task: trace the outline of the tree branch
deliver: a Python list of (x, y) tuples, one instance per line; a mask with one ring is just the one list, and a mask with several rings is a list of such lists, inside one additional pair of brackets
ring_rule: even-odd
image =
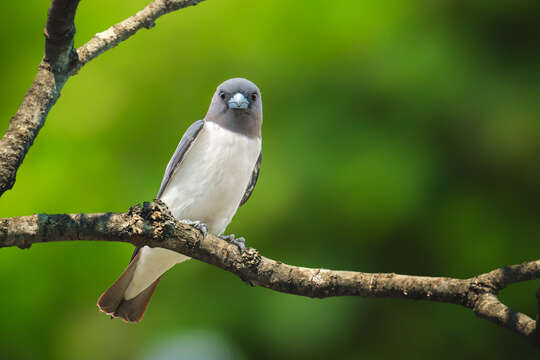
[(538, 304), (536, 322), (536, 327), (535, 331), (536, 343), (539, 347), (540, 345), (540, 288), (539, 288), (536, 293), (537, 303)]
[(130, 37), (142, 27), (149, 28), (153, 26), (156, 19), (163, 15), (192, 5), (196, 5), (205, 0), (155, 0), (136, 14), (103, 32), (95, 35), (91, 40), (75, 52), (73, 46), (73, 41), (75, 33), (74, 19), (79, 0), (52, 0), (45, 29), (45, 54), (40, 64), (34, 81), (24, 98), (16, 114), (11, 118), (9, 128), (0, 141), (0, 197), (6, 191), (12, 188), (16, 179), (16, 173), (44, 123), (49, 112), (59, 98), (61, 90), (70, 76), (78, 72), (80, 68), (101, 53), (117, 45)]
[[(163, 203), (158, 201), (132, 207), (126, 213), (39, 215), (0, 219), (0, 247), (18, 246), (25, 249), (38, 242), (81, 240), (100, 240), (128, 242), (137, 246), (145, 245), (170, 249), (228, 271), (256, 285), (280, 292), (310, 297), (322, 298), (336, 296), (403, 298), (451, 303), (471, 309), (478, 316), (517, 333), (540, 347), (540, 332), (536, 329), (540, 316), (535, 320), (504, 305), (497, 297), (499, 291), (511, 284), (540, 278), (540, 260), (502, 268), (468, 279), (415, 276), (384, 273), (368, 273), (306, 268), (289, 265), (261, 256), (256, 249), (249, 248), (243, 253), (235, 246), (213, 235), (204, 238), (198, 230), (183, 224), (173, 217)], [(54, 106), (66, 81), (92, 59), (132, 36), (140, 29), (153, 27), (156, 19), (167, 13), (200, 3), (205, 0), (155, 0), (141, 11), (103, 32), (99, 33), (76, 51), (73, 47), (75, 29), (74, 20), (79, 0), (52, 0), (45, 29), (45, 52), (34, 81), (24, 98), (16, 114), (11, 118), (8, 130), (0, 141), (0, 195), (13, 187), (18, 169), (44, 123), (50, 109)], [(540, 314), (540, 289), (537, 293)]]
[(46, 39), (45, 46), (45, 52), (44, 61), (51, 65), (58, 72), (65, 72), (71, 60), (76, 57), (73, 47), (73, 41), (76, 30), (74, 23), (74, 19), (79, 0), (53, 0), (49, 9), (48, 17), (44, 33)]
[(89, 41), (77, 50), (79, 61), (72, 70), (74, 73), (87, 63), (102, 53), (116, 46), (121, 42), (132, 36), (139, 30), (143, 28), (149, 29), (153, 27), (157, 18), (170, 12), (175, 11), (190, 6), (196, 5), (205, 0), (156, 0), (134, 15), (102, 32), (97, 34)]
[(0, 141), (0, 196), (6, 191), (13, 187), (18, 169), (44, 123), (49, 111), (55, 103), (68, 76), (66, 73), (72, 52), (75, 29), (73, 21), (79, 0), (52, 0), (44, 33), (46, 38), (45, 47), (45, 55), (39, 66), (37, 75), (31, 87), (26, 94), (16, 114), (11, 118), (9, 127), (6, 133)]
[(473, 310), (476, 315), (511, 330), (536, 344), (536, 322), (528, 316), (510, 309), (498, 300), (498, 292), (511, 284), (540, 278), (540, 260), (505, 267), (467, 279), (403, 275), (388, 273), (368, 273), (309, 268), (293, 266), (261, 256), (256, 249), (249, 248), (242, 252), (237, 247), (213, 235), (203, 238), (199, 231), (177, 221), (161, 200), (132, 207), (126, 213), (39, 215), (0, 219), (0, 247), (18, 246), (25, 249), (35, 243), (57, 241), (84, 240), (98, 240), (127, 242), (137, 246), (146, 246), (166, 248), (218, 267), (256, 285), (280, 292), (316, 298), (339, 296), (357, 296), (369, 298), (398, 298), (433, 301), (456, 304)]

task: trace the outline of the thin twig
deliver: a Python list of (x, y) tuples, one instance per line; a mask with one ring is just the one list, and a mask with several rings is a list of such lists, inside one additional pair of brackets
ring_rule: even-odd
[(156, 0), (134, 15), (102, 32), (97, 34), (89, 41), (77, 50), (79, 61), (72, 69), (74, 73), (87, 63), (102, 53), (116, 46), (121, 42), (132, 36), (139, 30), (143, 28), (149, 29), (153, 27), (157, 18), (170, 12), (178, 10), (190, 6), (194, 6), (204, 0)]

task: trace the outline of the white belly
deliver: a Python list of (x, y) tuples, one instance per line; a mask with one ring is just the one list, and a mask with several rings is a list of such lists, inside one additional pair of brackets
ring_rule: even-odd
[(212, 122), (207, 122), (186, 154), (179, 169), (172, 177), (161, 198), (168, 206), (175, 217), (183, 219), (198, 220), (206, 224), (211, 233), (218, 235), (224, 231), (235, 213), (250, 181), (254, 167), (261, 149), (261, 139), (252, 139), (227, 130)]
[[(249, 138), (230, 131), (212, 122), (205, 122), (204, 126), (182, 160), (177, 170), (172, 176), (161, 197), (176, 218), (181, 219), (199, 220), (207, 225), (209, 232), (218, 235), (224, 232), (235, 213), (250, 181), (254, 167), (261, 150), (261, 140)], [(150, 248), (146, 246), (140, 250), (141, 255), (132, 280), (124, 296), (128, 300), (136, 296), (175, 264), (190, 258), (169, 250), (158, 248)]]

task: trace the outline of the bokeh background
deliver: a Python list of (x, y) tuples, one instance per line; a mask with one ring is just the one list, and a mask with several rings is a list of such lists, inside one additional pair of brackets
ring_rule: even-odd
[[(88, 64), (78, 75), (70, 79), (18, 174), (16, 185), (0, 199), (0, 217), (40, 213), (124, 211), (130, 206), (154, 198), (169, 158), (188, 125), (204, 116), (215, 87), (226, 78), (241, 76), (255, 81), (262, 90), (264, 102), (264, 160), (258, 185), (248, 204), (240, 209), (227, 232), (243, 236), (266, 256), (297, 265), (362, 271), (467, 277), (505, 265), (538, 259), (540, 251), (540, 2), (510, 0), (492, 1), (345, 1), (211, 0), (159, 19), (152, 30), (145, 30)], [(2, 249), (0, 256), (0, 359), (328, 359), (401, 359), (536, 358), (538, 353), (515, 334), (475, 317), (471, 311), (451, 305), (400, 300), (345, 298), (312, 300), (246, 286), (240, 279), (204, 263), (189, 260), (164, 276), (142, 323), (135, 325), (109, 320), (94, 307), (97, 299), (126, 266), (132, 251), (131, 245), (94, 242), (36, 244), (30, 250)], [(0, 15), (0, 125), (3, 132), (33, 79), (43, 51), (43, 36), (48, 0), (3, 3)], [(76, 19), (76, 45), (136, 12), (148, 2), (144, 0), (116, 1), (81, 1)], [(513, 285), (502, 293), (502, 299), (516, 309), (536, 317), (536, 282)]]

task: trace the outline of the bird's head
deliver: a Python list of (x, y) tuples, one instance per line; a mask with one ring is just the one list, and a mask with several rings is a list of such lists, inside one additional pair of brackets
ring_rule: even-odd
[(207, 114), (205, 120), (215, 122), (228, 129), (251, 137), (260, 136), (260, 130), (262, 123), (262, 102), (260, 90), (254, 83), (246, 79), (240, 78), (234, 78), (226, 81), (219, 85), (214, 95)]

